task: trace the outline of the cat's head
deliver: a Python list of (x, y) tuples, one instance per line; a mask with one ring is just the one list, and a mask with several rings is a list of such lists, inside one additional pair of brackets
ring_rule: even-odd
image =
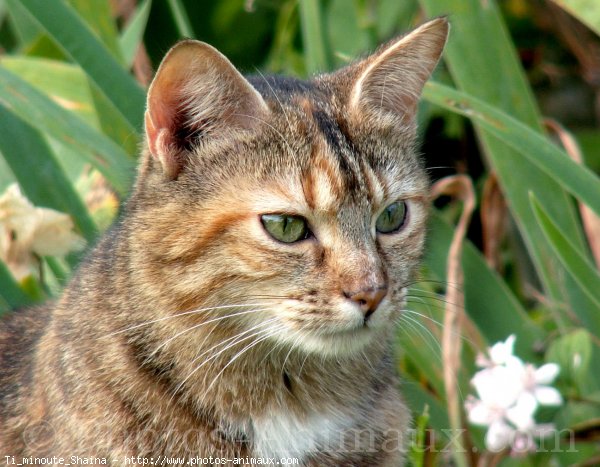
[(147, 150), (130, 207), (134, 223), (134, 235), (141, 248), (133, 260), (143, 279), (152, 284), (157, 303), (174, 312), (232, 305), (219, 312), (238, 315), (221, 321), (220, 326), (243, 326), (259, 336), (323, 354), (345, 353), (362, 348), (391, 326), (402, 310), (405, 292), (417, 267), (423, 248), (428, 200), (428, 180), (415, 151), (415, 111), (423, 87), (439, 59), (449, 30), (445, 19), (437, 19), (380, 48), (377, 52), (332, 74), (325, 74), (308, 81), (275, 77), (244, 78), (223, 55), (209, 45), (193, 41), (180, 42), (165, 57), (150, 88), (146, 116)]

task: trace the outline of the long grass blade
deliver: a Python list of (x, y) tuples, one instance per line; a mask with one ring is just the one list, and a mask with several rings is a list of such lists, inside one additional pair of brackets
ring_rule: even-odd
[[(8, 309), (13, 309), (31, 304), (34, 301), (21, 289), (4, 263), (0, 259), (0, 301), (6, 303)], [(8, 311), (0, 309), (0, 316), (3, 311)]]
[(45, 141), (36, 130), (0, 105), (0, 151), (17, 179), (24, 193), (34, 205), (47, 207), (70, 214), (75, 224), (88, 241), (92, 241), (96, 234), (96, 227), (86, 208)]
[(35, 128), (69, 146), (75, 146), (81, 150), (81, 156), (98, 169), (121, 195), (125, 195), (128, 191), (133, 173), (133, 161), (117, 144), (85, 123), (72, 113), (62, 108), (46, 96), (15, 75), (0, 67), (0, 103)]
[(324, 32), (323, 15), (321, 10), (323, 6), (319, 0), (299, 0), (299, 7), (301, 22), (302, 37), (304, 46), (306, 73), (311, 74), (330, 70), (331, 65), (329, 51), (327, 46), (328, 42)]
[(187, 14), (185, 7), (181, 0), (168, 0), (168, 5), (181, 38), (195, 38), (195, 34), (190, 20)]
[(87, 25), (96, 35), (100, 39), (102, 43), (120, 63), (124, 63), (120, 47), (118, 41), (118, 32), (112, 12), (111, 2), (106, 1), (74, 0), (68, 0), (70, 5)]
[(127, 67), (131, 67), (133, 63), (138, 48), (143, 39), (143, 35), (146, 29), (152, 3), (151, 0), (146, 0), (139, 5), (138, 5), (131, 19), (126, 26), (119, 39), (119, 43), (124, 62)]
[[(466, 241), (463, 247), (462, 260), (464, 276), (464, 288), (466, 312), (476, 325), (487, 341), (491, 343), (499, 341), (518, 330), (517, 347), (520, 355), (527, 358), (535, 358), (534, 348), (537, 341), (542, 337), (543, 333), (533, 322), (517, 299), (496, 272), (491, 270), (480, 252), (471, 242)], [(446, 259), (454, 230), (443, 218), (440, 214), (434, 213), (431, 220), (431, 227), (425, 259), (426, 266), (441, 280), (445, 280)], [(455, 284), (448, 284), (449, 288)]]
[[(143, 90), (92, 32), (78, 14), (68, 5), (62, 1), (30, 0), (19, 0), (21, 4), (29, 13), (61, 47), (67, 55), (82, 67), (94, 83), (119, 110), (134, 128), (141, 129), (145, 98), (145, 94)], [(18, 0), (8, 0), (10, 4)]]
[(570, 192), (600, 215), (600, 178), (584, 166), (580, 166), (570, 159), (566, 153), (539, 133), (509, 115), (474, 97), (438, 83), (429, 82), (424, 92), (424, 97), (430, 102), (451, 110), (469, 118), (507, 145), (513, 148), (523, 157), (531, 162), (561, 184), (563, 188)]
[[(600, 275), (594, 265), (574, 246), (551, 218), (533, 193), (531, 193), (531, 202), (536, 218), (548, 240), (566, 269), (581, 286), (582, 288), (597, 305), (597, 310), (600, 310)], [(600, 330), (600, 314), (596, 313), (589, 317), (592, 322), (586, 323), (588, 327)]]

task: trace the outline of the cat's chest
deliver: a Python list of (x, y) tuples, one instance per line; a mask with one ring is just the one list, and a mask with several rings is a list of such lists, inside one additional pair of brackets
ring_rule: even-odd
[(301, 461), (312, 454), (325, 449), (335, 449), (342, 441), (344, 433), (354, 425), (355, 421), (351, 415), (340, 411), (318, 412), (311, 412), (302, 416), (296, 415), (289, 411), (282, 410), (270, 413), (266, 416), (252, 419), (251, 426), (253, 453), (256, 457), (269, 458), (295, 458)]

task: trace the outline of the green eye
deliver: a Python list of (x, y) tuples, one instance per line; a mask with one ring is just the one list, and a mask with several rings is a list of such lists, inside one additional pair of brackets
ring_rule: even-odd
[(405, 223), (407, 209), (405, 201), (398, 201), (400, 202), (395, 202), (387, 206), (379, 216), (376, 221), (376, 230), (381, 233), (391, 233), (401, 228)]
[(307, 238), (309, 233), (306, 221), (303, 217), (296, 216), (273, 214), (261, 215), (262, 223), (266, 231), (275, 239), (285, 243), (293, 243)]

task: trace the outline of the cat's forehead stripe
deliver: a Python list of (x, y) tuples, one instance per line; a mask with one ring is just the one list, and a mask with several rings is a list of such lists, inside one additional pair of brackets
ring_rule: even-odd
[(324, 211), (329, 211), (336, 210), (345, 192), (345, 185), (338, 167), (334, 163), (331, 157), (331, 151), (323, 144), (318, 144), (313, 145), (310, 170), (303, 176), (302, 185), (305, 199), (310, 209)]
[(375, 169), (371, 166), (366, 158), (357, 153), (351, 138), (345, 131), (345, 124), (336, 120), (328, 113), (304, 98), (302, 107), (308, 118), (312, 118), (317, 135), (313, 140), (309, 169), (302, 180), (302, 188), (306, 202), (310, 209), (328, 211), (337, 210), (349, 194), (365, 199), (372, 205), (378, 205), (389, 196), (389, 188), (386, 182)]
[(317, 127), (323, 136), (330, 149), (331, 154), (336, 158), (336, 161), (340, 168), (340, 171), (344, 178), (347, 191), (357, 191), (360, 187), (360, 171), (357, 162), (352, 156), (352, 143), (350, 139), (342, 130), (342, 126), (324, 111), (318, 109), (313, 111), (312, 115)]
[(387, 192), (385, 184), (381, 180), (371, 166), (363, 158), (360, 163), (362, 171), (364, 175), (364, 180), (366, 185), (368, 197), (371, 204), (380, 204), (387, 196)]

